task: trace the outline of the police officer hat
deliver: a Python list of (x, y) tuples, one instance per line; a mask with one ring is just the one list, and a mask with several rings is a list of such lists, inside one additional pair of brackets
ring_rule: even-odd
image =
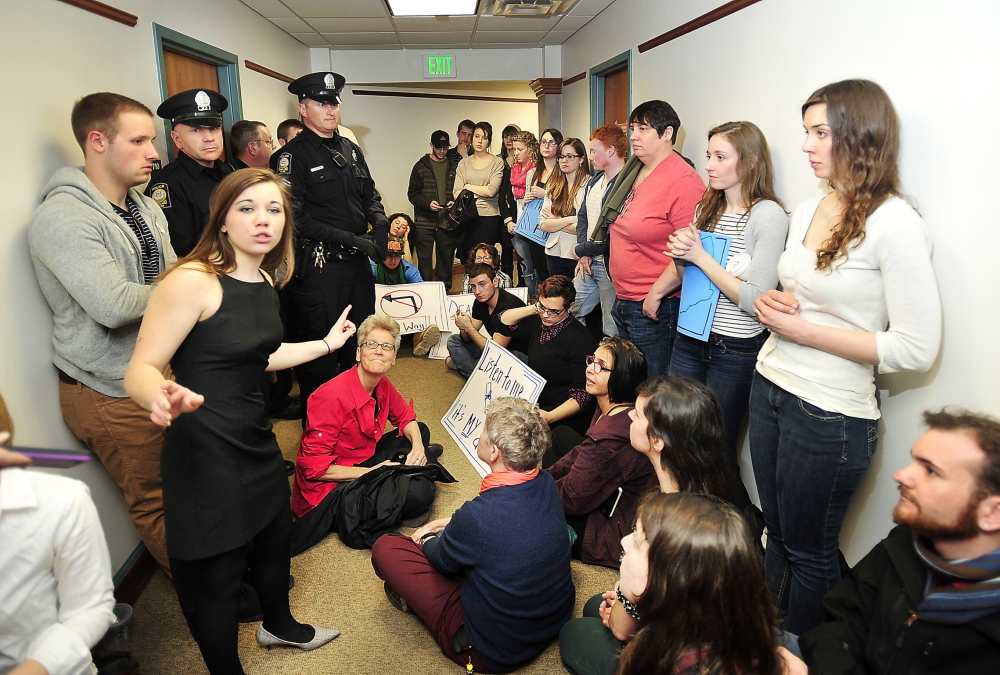
[(160, 104), (156, 111), (158, 116), (171, 122), (172, 127), (179, 123), (186, 124), (193, 127), (213, 128), (222, 126), (222, 112), (228, 108), (228, 101), (223, 95), (210, 89), (193, 89), (178, 93), (168, 98)]
[(341, 101), (340, 93), (346, 82), (344, 76), (331, 72), (317, 72), (300, 77), (288, 85), (288, 91), (297, 96), (300, 102), (307, 98), (338, 105)]

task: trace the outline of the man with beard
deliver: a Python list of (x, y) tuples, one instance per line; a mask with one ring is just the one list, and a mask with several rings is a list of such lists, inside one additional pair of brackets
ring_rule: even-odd
[(811, 673), (960, 673), (964, 675), (1000, 672), (1000, 420), (968, 412), (943, 410), (923, 414), (928, 430), (912, 446), (912, 463), (895, 474), (901, 497), (892, 514), (898, 526), (823, 599), (828, 620), (801, 636), (801, 648)]

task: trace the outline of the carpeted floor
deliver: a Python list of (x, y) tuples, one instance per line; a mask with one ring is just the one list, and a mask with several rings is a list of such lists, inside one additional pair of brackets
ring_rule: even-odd
[[(255, 624), (240, 625), (240, 655), (247, 674), (305, 674), (460, 673), (465, 671), (441, 655), (431, 637), (416, 617), (398, 612), (386, 600), (381, 583), (370, 566), (370, 551), (353, 550), (341, 544), (334, 534), (321, 544), (291, 561), (296, 583), (290, 594), (292, 610), (298, 620), (338, 628), (343, 633), (333, 643), (313, 652), (285, 649), (266, 650), (258, 646), (254, 637)], [(433, 441), (442, 443), (445, 449), (442, 462), (460, 482), (440, 486), (430, 514), (431, 519), (449, 515), (478, 492), (480, 478), (439, 422), (464, 384), (460, 376), (445, 367), (444, 362), (413, 357), (406, 339), (389, 377), (405, 398), (414, 400), (419, 419), (429, 425)], [(194, 675), (208, 673), (182, 616), (171, 580), (159, 571), (136, 604), (131, 639), (133, 653), (146, 675)], [(574, 616), (579, 616), (583, 603), (595, 593), (612, 588), (618, 576), (614, 570), (573, 562), (573, 576), (577, 591), (577, 605)], [(559, 659), (558, 644), (553, 644), (518, 673), (566, 673)], [(275, 430), (286, 459), (294, 460), (301, 429), (299, 422), (275, 421)]]

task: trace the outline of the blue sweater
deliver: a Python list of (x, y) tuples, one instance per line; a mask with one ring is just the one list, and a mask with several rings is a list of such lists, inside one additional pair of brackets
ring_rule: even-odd
[(434, 567), (445, 574), (463, 576), (461, 595), (466, 630), (473, 646), (487, 667), (496, 672), (509, 672), (534, 657), (557, 637), (561, 628), (569, 618), (575, 603), (575, 592), (570, 571), (570, 547), (562, 505), (556, 483), (547, 472), (541, 472), (537, 478), (519, 485), (498, 487), (486, 491), (461, 507), (441, 534), (424, 544), (424, 552)]

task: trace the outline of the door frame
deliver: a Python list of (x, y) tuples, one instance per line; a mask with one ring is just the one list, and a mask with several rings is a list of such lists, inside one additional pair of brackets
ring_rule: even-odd
[(593, 129), (605, 123), (604, 116), (605, 92), (605, 79), (607, 75), (621, 70), (623, 65), (628, 69), (628, 109), (632, 110), (632, 83), (631, 50), (628, 50), (590, 69), (591, 115), (591, 128)]
[[(165, 48), (216, 65), (219, 83), (219, 91), (229, 102), (228, 108), (222, 113), (224, 137), (227, 141), (229, 132), (234, 123), (243, 119), (237, 55), (220, 49), (157, 23), (153, 23), (154, 48), (159, 79), (160, 101), (167, 99), (167, 85), (163, 54)], [(165, 148), (172, 162), (177, 153), (173, 143), (169, 141), (171, 126), (168, 120), (163, 120), (165, 135)], [(230, 155), (227, 142), (227, 157)]]

